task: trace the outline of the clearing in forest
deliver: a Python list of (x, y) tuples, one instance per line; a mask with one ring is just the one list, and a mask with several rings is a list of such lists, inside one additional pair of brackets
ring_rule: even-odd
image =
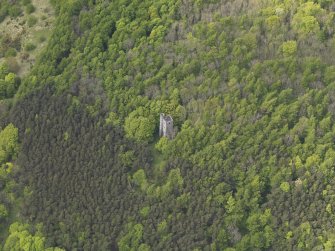
[(52, 31), (54, 19), (54, 11), (49, 1), (43, 0), (32, 0), (31, 2), (35, 10), (29, 14), (24, 6), (22, 9), (22, 14), (15, 18), (7, 16), (4, 21), (0, 23), (0, 63), (6, 61), (11, 70), (17, 73), (21, 77), (28, 73), (35, 61), (37, 56), (44, 47), (46, 46), (48, 38)]

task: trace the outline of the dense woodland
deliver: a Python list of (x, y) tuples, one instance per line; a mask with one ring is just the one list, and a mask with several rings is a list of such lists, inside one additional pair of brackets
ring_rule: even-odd
[[(0, 237), (4, 250), (236, 250), (335, 250), (335, 146), (335, 35), (335, 4), (330, 0), (307, 1), (283, 0), (264, 1), (220, 0), (203, 1), (135, 0), (97, 1), (93, 0), (51, 1), (57, 16), (51, 36), (33, 68), (25, 77), (18, 78), (8, 65), (2, 63), (0, 70)], [(158, 137), (159, 116), (161, 112), (172, 115), (177, 133), (173, 140)], [(6, 6), (13, 1), (0, 1), (0, 15), (13, 15)], [(14, 1), (22, 9), (26, 1)]]

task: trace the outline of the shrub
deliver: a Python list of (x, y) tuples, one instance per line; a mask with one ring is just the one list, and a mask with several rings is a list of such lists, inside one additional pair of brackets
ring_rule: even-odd
[(0, 204), (0, 219), (3, 219), (7, 217), (8, 215), (8, 211), (5, 206), (6, 205)]
[(22, 4), (26, 6), (26, 5), (31, 4), (31, 0), (22, 0)]
[(8, 14), (12, 17), (18, 17), (21, 13), (21, 9), (17, 6), (14, 5), (14, 6), (9, 7), (8, 10)]
[(26, 12), (29, 14), (33, 13), (35, 11), (35, 7), (31, 4), (28, 4), (26, 7)]
[(31, 27), (35, 25), (37, 23), (38, 19), (34, 16), (30, 16), (27, 21), (28, 26)]
[(36, 49), (36, 45), (33, 44), (33, 43), (29, 43), (25, 46), (25, 50), (28, 51), (32, 51)]
[(6, 57), (15, 57), (17, 54), (16, 50), (14, 48), (10, 48), (6, 51), (5, 56)]
[(0, 23), (5, 19), (8, 14), (8, 10), (5, 8), (0, 8)]
[(16, 59), (14, 58), (16, 57), (9, 57), (7, 58), (6, 59), (6, 63), (10, 72), (12, 72), (17, 73), (20, 69), (20, 67)]

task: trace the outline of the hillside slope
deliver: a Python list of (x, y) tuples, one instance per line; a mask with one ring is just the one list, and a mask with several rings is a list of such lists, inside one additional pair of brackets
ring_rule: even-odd
[[(335, 43), (334, 32), (335, 6), (330, 0), (300, 1), (289, 0), (267, 1), (256, 0), (242, 1), (221, 0), (201, 1), (174, 1), (124, 0), (112, 1), (58, 1), (54, 4), (57, 18), (48, 44), (29, 74), (23, 79), (13, 100), (9, 102), (10, 111), (1, 124), (12, 123), (18, 128), (20, 147), (15, 163), (20, 167), (13, 179), (22, 187), (27, 187), (31, 192), (23, 195), (22, 220), (34, 225), (41, 224), (46, 246), (56, 246), (70, 250), (335, 250), (334, 213), (335, 109)], [(158, 138), (159, 116), (161, 112), (172, 115), (177, 132), (175, 139)]]

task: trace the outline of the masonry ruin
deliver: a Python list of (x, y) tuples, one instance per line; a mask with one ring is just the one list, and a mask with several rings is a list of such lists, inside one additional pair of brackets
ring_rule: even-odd
[(173, 120), (171, 116), (170, 115), (166, 115), (163, 113), (161, 113), (160, 115), (160, 119), (159, 136), (162, 137), (166, 137), (171, 140), (174, 136), (173, 124)]

